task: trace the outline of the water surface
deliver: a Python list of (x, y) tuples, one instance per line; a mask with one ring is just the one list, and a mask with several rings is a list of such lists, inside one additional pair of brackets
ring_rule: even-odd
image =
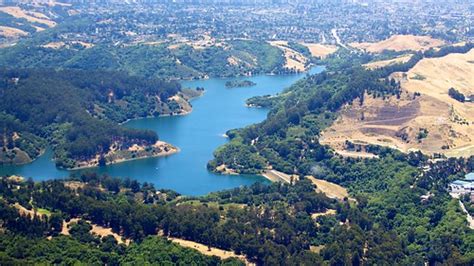
[[(56, 168), (52, 159), (52, 152), (48, 151), (42, 156), (30, 164), (19, 166), (0, 166), (0, 175), (15, 174), (40, 180), (68, 177), (70, 173), (89, 171), (107, 174), (118, 177), (130, 177), (139, 181), (154, 183), (155, 187), (171, 189), (186, 195), (202, 195), (211, 192), (251, 184), (255, 182), (266, 182), (262, 176), (227, 176), (215, 174), (206, 170), (207, 162), (213, 158), (212, 153), (217, 147), (226, 143), (227, 139), (222, 136), (228, 129), (239, 128), (262, 121), (266, 118), (268, 110), (264, 109), (245, 107), (245, 100), (256, 95), (277, 94), (307, 74), (295, 74), (293, 75), (263, 75), (237, 79), (248, 79), (256, 83), (256, 86), (250, 87), (226, 89), (225, 81), (236, 79), (212, 79), (181, 82), (184, 87), (204, 87), (206, 91), (204, 95), (192, 101), (193, 112), (185, 116), (175, 116), (143, 119), (130, 121), (124, 125), (131, 128), (150, 129), (157, 132), (161, 140), (165, 141), (180, 148), (181, 152), (167, 157), (149, 158), (78, 171), (67, 171)], [(322, 71), (324, 67), (313, 67), (309, 73), (317, 73)]]

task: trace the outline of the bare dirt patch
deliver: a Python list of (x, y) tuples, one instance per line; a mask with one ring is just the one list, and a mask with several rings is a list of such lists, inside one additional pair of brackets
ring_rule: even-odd
[[(384, 100), (379, 98), (373, 99), (371, 95), (366, 95), (362, 107), (357, 100), (351, 105), (346, 105), (340, 112), (340, 116), (333, 124), (333, 125), (324, 131), (320, 139), (321, 143), (331, 146), (338, 153), (344, 156), (349, 155), (352, 157), (371, 157), (365, 153), (364, 147), (370, 144), (386, 146), (406, 152), (409, 148), (406, 142), (398, 137), (399, 131), (403, 128), (418, 115), (421, 103), (417, 100), (413, 101), (411, 95), (407, 94), (398, 101), (395, 97)], [(347, 141), (353, 143), (355, 147), (349, 147)]]
[(216, 171), (224, 175), (238, 175), (237, 171), (236, 171), (233, 169), (228, 167), (227, 165), (223, 164), (221, 165), (217, 167), (216, 166)]
[(414, 51), (423, 51), (432, 48), (441, 46), (445, 44), (444, 41), (427, 36), (403, 35), (394, 35), (388, 39), (375, 43), (352, 43), (349, 45), (355, 48), (364, 50), (368, 52), (375, 53), (380, 53), (385, 50), (400, 51), (405, 51), (409, 50)]
[[(391, 76), (400, 81), (403, 91), (400, 98), (392, 97), (384, 99), (379, 98), (375, 99), (366, 94), (364, 103), (361, 107), (358, 100), (342, 109), (338, 120), (322, 134), (321, 143), (329, 145), (339, 153), (343, 151), (355, 152), (364, 151), (364, 146), (372, 144), (390, 147), (405, 152), (419, 150), (427, 154), (442, 153), (449, 157), (463, 157), (474, 155), (474, 103), (467, 102), (463, 103), (453, 99), (448, 94), (449, 88), (454, 87), (467, 96), (474, 95), (474, 68), (470, 62), (474, 61), (474, 49), (465, 54), (451, 54), (441, 58), (435, 58), (423, 59), (407, 73), (396, 73)], [(415, 97), (415, 93), (422, 95)]]
[(333, 45), (326, 45), (314, 43), (300, 43), (303, 45), (307, 47), (310, 51), (313, 57), (325, 58), (329, 55), (337, 51), (337, 46)]
[(325, 246), (324, 245), (321, 245), (317, 246), (310, 246), (310, 250), (311, 252), (319, 254), (321, 251)]

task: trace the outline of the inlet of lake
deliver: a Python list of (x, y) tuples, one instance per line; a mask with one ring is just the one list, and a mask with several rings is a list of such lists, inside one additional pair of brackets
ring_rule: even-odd
[[(171, 189), (185, 195), (202, 195), (212, 192), (252, 184), (256, 182), (267, 182), (262, 176), (235, 175), (229, 176), (216, 174), (208, 171), (206, 167), (209, 160), (213, 159), (213, 151), (221, 145), (225, 144), (228, 140), (223, 135), (230, 129), (239, 128), (263, 121), (266, 117), (268, 110), (259, 108), (249, 108), (244, 105), (247, 98), (260, 95), (277, 94), (308, 74), (305, 73), (287, 75), (263, 75), (224, 79), (214, 78), (203, 80), (183, 81), (182, 86), (191, 88), (202, 87), (206, 90), (204, 95), (192, 101), (193, 111), (188, 115), (140, 119), (131, 121), (125, 124), (127, 127), (153, 130), (157, 132), (160, 139), (180, 148), (181, 152), (165, 157), (149, 158), (125, 162), (106, 166), (74, 171), (69, 171), (56, 168), (52, 158), (52, 151), (48, 150), (41, 157), (29, 164), (18, 166), (4, 165), (0, 167), (0, 175), (19, 175), (25, 177), (32, 177), (35, 181), (67, 177), (72, 174), (91, 171), (116, 177), (129, 177), (142, 183), (146, 182), (153, 183), (157, 189)], [(227, 80), (250, 80), (258, 84), (252, 87), (230, 88), (224, 87)], [(325, 69), (321, 66), (315, 66), (309, 70), (309, 74), (319, 73)]]

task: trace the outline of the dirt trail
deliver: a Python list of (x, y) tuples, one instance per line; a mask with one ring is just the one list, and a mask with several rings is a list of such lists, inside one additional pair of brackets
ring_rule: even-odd
[(336, 210), (331, 209), (327, 209), (326, 212), (320, 213), (315, 213), (311, 214), (312, 219), (315, 219), (321, 216), (326, 216), (335, 215), (337, 213)]
[(466, 215), (466, 220), (467, 218), (468, 225), (470, 229), (474, 229), (474, 220), (473, 218), (469, 213), (462, 202), (459, 199), (459, 203), (462, 210)]

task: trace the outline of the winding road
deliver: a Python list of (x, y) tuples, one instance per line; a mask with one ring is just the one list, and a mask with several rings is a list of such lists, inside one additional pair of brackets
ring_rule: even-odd
[(333, 36), (336, 41), (337, 45), (338, 45), (344, 48), (349, 50), (349, 46), (348, 48), (345, 44), (343, 44), (340, 38), (337, 33), (337, 29), (335, 28), (331, 30), (331, 32)]

